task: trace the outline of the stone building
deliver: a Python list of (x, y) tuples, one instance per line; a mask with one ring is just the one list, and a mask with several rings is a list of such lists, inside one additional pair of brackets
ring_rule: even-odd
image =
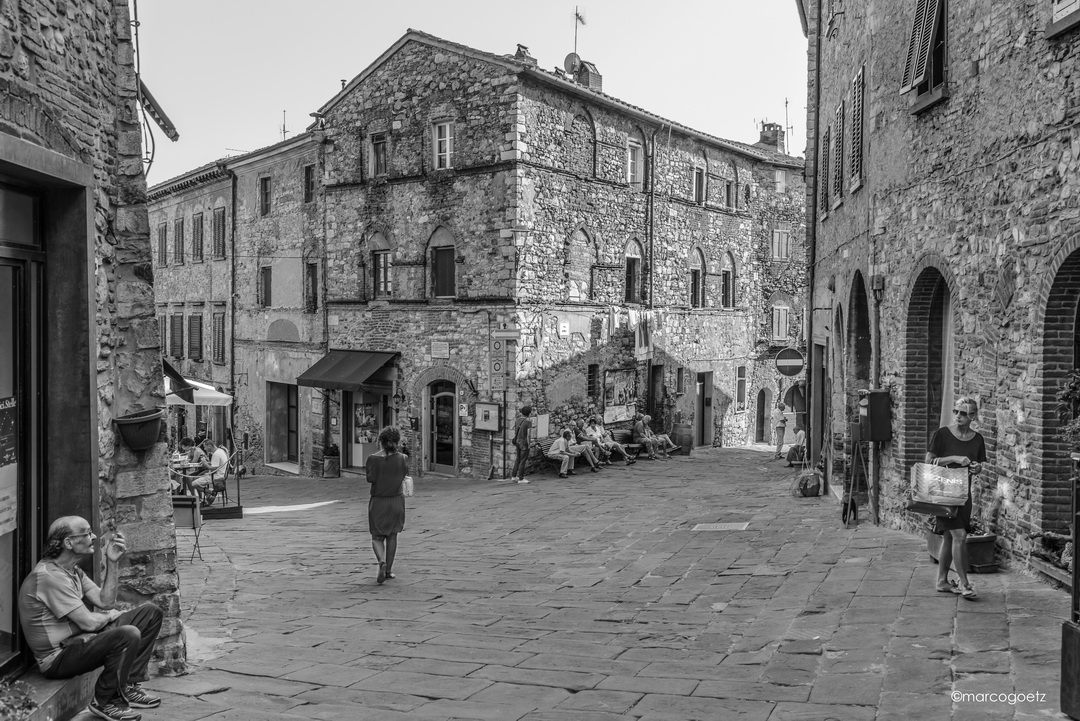
[[(279, 374), (283, 407), (266, 396), (264, 418), (249, 415), (254, 468), (294, 470), (269, 456), (271, 423), (297, 428), (298, 470), (317, 473), (326, 443), (338, 445), (345, 472), (360, 470), (381, 425), (400, 424), (418, 471), (480, 477), (505, 474), (511, 450), (506, 438), (518, 406), (533, 405), (553, 432), (569, 419), (599, 412), (618, 425), (637, 409), (652, 413), (657, 429), (677, 429), (690, 445), (733, 444), (768, 438), (768, 410), (780, 396), (802, 405), (799, 378), (782, 383), (772, 363), (778, 348), (801, 345), (805, 287), (803, 161), (784, 154), (782, 129), (768, 124), (754, 146), (711, 137), (603, 94), (598, 69), (588, 62), (567, 71), (542, 71), (524, 48), (500, 57), (411, 30), (318, 110), (286, 182), (297, 193), (314, 165), (311, 203), (289, 202), (274, 222), (236, 228), (236, 254), (254, 257), (242, 277), (256, 280), (255, 265), (277, 267), (276, 252), (295, 261), (305, 280), (290, 297), (310, 292), (311, 315), (285, 305), (240, 319), (245, 288), (237, 286), (237, 400), (272, 391), (254, 363), (240, 372), (240, 328), (246, 326), (281, 344)], [(257, 207), (258, 185), (238, 183), (237, 206)], [(267, 148), (264, 163), (284, 162), (284, 147)], [(248, 155), (220, 165), (237, 174)], [(299, 368), (321, 342), (320, 361)], [(157, 187), (154, 213), (167, 203)]]
[[(85, 516), (100, 535), (120, 527), (129, 541), (129, 561), (122, 566), (121, 601), (152, 601), (167, 613), (156, 657), (158, 670), (175, 673), (183, 668), (173, 522), (165, 460), (165, 445), (152, 420), (144, 422), (142, 442), (122, 440), (114, 421), (164, 404), (148, 227), (131, 28), (127, 2), (49, 3), (28, 0), (0, 6), (0, 84), (4, 88), (0, 109), (0, 423), (0, 678), (11, 677), (34, 665), (16, 618), (15, 590), (40, 556), (49, 523), (61, 515)], [(100, 582), (103, 566), (97, 557), (85, 569)], [(150, 447), (132, 451), (128, 443)]]
[(852, 421), (859, 419), (859, 389), (882, 389), (891, 420), (877, 424), (876, 441), (863, 442), (871, 491), (884, 523), (919, 532), (925, 517), (908, 514), (903, 506), (910, 466), (923, 458), (930, 433), (949, 422), (954, 398), (973, 395), (980, 403), (979, 429), (988, 440), (989, 468), (974, 483), (975, 514), (995, 533), (1005, 558), (1024, 559), (1039, 546), (1035, 533), (1068, 531), (1072, 463), (1062, 438), (1056, 396), (1078, 361), (1077, 287), (1080, 282), (1075, 183), (1080, 146), (1076, 81), (1079, 15), (1074, 4), (1052, 1), (989, 4), (970, 0), (911, 0), (888, 6), (858, 0), (799, 4), (809, 39), (807, 178), (812, 293), (811, 442), (815, 453), (825, 451), (837, 482), (853, 464)]

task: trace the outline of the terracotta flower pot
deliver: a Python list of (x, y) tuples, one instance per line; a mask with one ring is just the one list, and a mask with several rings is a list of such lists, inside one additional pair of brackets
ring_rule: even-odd
[[(969, 534), (966, 539), (968, 554), (969, 566), (968, 570), (977, 573), (992, 573), (998, 571), (998, 566), (994, 561), (996, 534)], [(937, 562), (939, 558), (943, 536), (926, 531), (927, 549), (932, 559)]]

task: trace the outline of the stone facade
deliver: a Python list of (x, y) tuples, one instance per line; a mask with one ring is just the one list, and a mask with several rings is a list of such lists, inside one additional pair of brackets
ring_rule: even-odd
[[(497, 56), (410, 31), (320, 110), (310, 131), (319, 173), (311, 240), (325, 243), (325, 345), (331, 350), (397, 353), (394, 363), (366, 390), (343, 392), (299, 389), (301, 471), (319, 469), (327, 441), (342, 447), (344, 468), (362, 466), (359, 419), (370, 411), (403, 427), (417, 472), (448, 472), (475, 477), (505, 474), (512, 450), (505, 440), (516, 408), (528, 403), (549, 416), (552, 433), (567, 420), (608, 409), (602, 392), (607, 371), (630, 371), (637, 394), (626, 400), (653, 415), (656, 428), (670, 431), (676, 421), (695, 431), (697, 444), (737, 444), (755, 440), (754, 398), (765, 387), (770, 399), (789, 390), (771, 364), (778, 347), (801, 345), (805, 274), (802, 161), (780, 153), (775, 132), (755, 146), (710, 137), (593, 91), (563, 74), (540, 71), (523, 48), (514, 56)], [(502, 420), (492, 429), (478, 428), (476, 403), (500, 406)], [(267, 228), (265, 248), (284, 253), (282, 227)], [(246, 239), (238, 224), (237, 255), (256, 254)], [(773, 332), (773, 306), (783, 306), (786, 327)], [(646, 326), (652, 343), (635, 348), (635, 332)], [(295, 208), (290, 222), (304, 226), (307, 210)], [(492, 361), (505, 362), (510, 372), (493, 374)], [(498, 331), (518, 336), (493, 346)], [(238, 334), (236, 387), (242, 389)], [(276, 307), (265, 322), (288, 317)], [(774, 260), (774, 234), (784, 249)], [(630, 145), (638, 152), (633, 178)], [(238, 319), (245, 290), (238, 286)], [(300, 344), (318, 342), (313, 330)], [(778, 187), (777, 170), (788, 180)]]
[[(155, 310), (135, 72), (128, 2), (52, 3), (27, 1), (0, 4), (0, 163), (6, 186), (36, 197), (38, 218), (35, 230), (37, 247), (13, 256), (2, 246), (0, 252), (25, 278), (38, 278), (41, 286), (22, 285), (23, 319), (34, 334), (17, 351), (39, 371), (25, 375), (15, 366), (15, 392), (26, 416), (15, 415), (15, 427), (28, 431), (15, 449), (21, 498), (34, 507), (15, 513), (23, 527), (15, 567), (25, 572), (21, 558), (38, 558), (49, 522), (60, 515), (77, 514), (86, 517), (100, 534), (119, 527), (128, 539), (128, 561), (122, 566), (121, 601), (130, 603), (153, 602), (167, 614), (153, 662), (160, 673), (184, 671), (174, 533), (163, 438), (147, 450), (129, 451), (117, 432), (112, 419), (163, 405), (158, 325)], [(5, 242), (18, 224), (10, 206), (5, 205)], [(6, 615), (12, 606), (0, 603)], [(88, 567), (99, 579), (101, 570)]]
[[(814, 368), (811, 414), (820, 421), (811, 442), (832, 454), (835, 469), (851, 456), (852, 443), (847, 422), (857, 417), (858, 388), (887, 388), (891, 401), (891, 441), (875, 444), (870, 467), (871, 484), (880, 490), (880, 517), (891, 526), (920, 531), (925, 519), (902, 510), (910, 465), (923, 459), (928, 439), (955, 396), (974, 396), (980, 403), (978, 429), (988, 441), (989, 467), (973, 484), (975, 511), (995, 531), (1005, 560), (1027, 560), (1034, 545), (1033, 533), (1068, 531), (1071, 466), (1055, 399), (1068, 371), (1077, 367), (1076, 303), (1080, 266), (1075, 214), (1077, 157), (1075, 62), (1077, 15), (1054, 20), (1052, 2), (994, 4), (949, 0), (929, 23), (940, 30), (929, 43), (926, 82), (901, 95), (905, 79), (922, 77), (916, 63), (906, 66), (916, 2), (888, 8), (860, 0), (844, 0), (842, 13), (818, 19), (814, 3), (801, 3), (809, 36), (808, 197), (811, 218)], [(843, 170), (838, 192), (836, 174), (838, 159)], [(851, 113), (862, 105), (862, 122)]]

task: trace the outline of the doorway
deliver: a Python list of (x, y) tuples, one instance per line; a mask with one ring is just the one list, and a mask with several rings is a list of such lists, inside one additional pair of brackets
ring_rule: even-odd
[(367, 390), (347, 393), (345, 397), (345, 423), (346, 427), (345, 454), (345, 466), (358, 469), (364, 467), (367, 457), (379, 451), (378, 436), (382, 428), (391, 426), (391, 407), (388, 393)]
[(713, 414), (712, 403), (713, 373), (709, 372), (697, 373), (696, 386), (696, 404), (694, 437), (696, 446), (711, 446), (713, 442)]
[(299, 463), (299, 410), (298, 385), (267, 382), (266, 401), (267, 413), (266, 430), (266, 463)]
[(755, 437), (754, 439), (756, 443), (767, 443), (771, 437), (771, 432), (768, 428), (772, 406), (771, 393), (768, 389), (762, 388), (759, 392), (757, 398), (755, 428)]
[(457, 471), (458, 449), (457, 439), (459, 433), (458, 422), (456, 385), (449, 381), (444, 380), (434, 382), (428, 386), (429, 400), (427, 457), (429, 470), (435, 473), (454, 475)]

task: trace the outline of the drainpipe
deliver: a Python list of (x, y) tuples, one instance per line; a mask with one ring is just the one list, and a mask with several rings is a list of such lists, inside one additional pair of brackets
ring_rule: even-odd
[[(816, 387), (814, 382), (816, 375), (816, 360), (814, 334), (817, 224), (818, 220), (818, 185), (820, 161), (818, 145), (821, 93), (820, 83), (822, 2), (817, 0), (814, 26), (815, 48), (813, 111), (814, 115), (813, 154), (815, 161), (814, 170), (809, 183), (810, 192), (807, 199), (809, 214), (808, 235), (806, 242), (808, 253), (808, 292), (810, 309), (806, 329), (810, 359), (807, 382), (811, 412), (815, 409), (814, 401), (825, 391)], [(820, 460), (823, 445), (826, 441), (825, 428), (815, 428), (819, 416), (812, 412), (807, 420), (808, 435), (811, 439), (811, 465), (816, 468)], [(827, 495), (829, 473), (827, 468), (823, 478), (823, 493)], [(820, 411), (824, 411), (828, 399), (820, 397)], [(815, 449), (815, 437), (818, 441)]]
[(236, 415), (236, 396), (237, 392), (236, 381), (235, 341), (236, 327), (236, 246), (235, 237), (236, 231), (237, 175), (222, 162), (217, 165), (230, 178), (231, 188), (230, 214), (229, 225), (229, 240), (226, 248), (230, 258), (229, 311), (228, 315), (230, 327), (229, 342), (229, 374), (231, 390), (235, 401), (230, 407), (230, 426), (233, 430), (233, 439), (235, 445)]

